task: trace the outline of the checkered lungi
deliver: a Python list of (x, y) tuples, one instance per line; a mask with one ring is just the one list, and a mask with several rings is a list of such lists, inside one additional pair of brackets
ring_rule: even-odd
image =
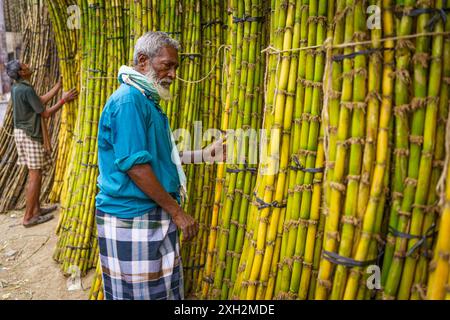
[(28, 169), (35, 170), (48, 170), (52, 164), (51, 158), (44, 149), (43, 144), (30, 138), (22, 129), (14, 129), (14, 136), (17, 150), (18, 154), (18, 165), (26, 165)]
[(181, 260), (178, 230), (171, 218), (162, 208), (157, 208), (144, 215), (133, 219), (121, 219), (104, 213), (98, 210), (96, 217), (98, 230), (100, 257), (103, 277), (104, 295), (106, 300), (180, 300), (184, 298), (183, 273)]

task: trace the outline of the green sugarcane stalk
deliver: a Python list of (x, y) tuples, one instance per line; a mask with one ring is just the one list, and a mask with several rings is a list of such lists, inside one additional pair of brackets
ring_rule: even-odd
[[(410, 41), (406, 40), (400, 40), (397, 42), (396, 59), (395, 102), (396, 110), (395, 115), (396, 119), (394, 161), (394, 172), (393, 189), (391, 210), (389, 224), (393, 228), (397, 229), (398, 220), (399, 220), (398, 212), (400, 208), (402, 200), (404, 188), (404, 181), (406, 177), (408, 164), (407, 159), (409, 148), (408, 137), (409, 131), (409, 127), (405, 112), (403, 112), (401, 107), (409, 104), (409, 94), (408, 89), (410, 82), (409, 68), (411, 60), (410, 45)], [(382, 277), (382, 285), (385, 286), (394, 254), (395, 238), (388, 234), (387, 242), (383, 264)], [(412, 33), (413, 23), (413, 18), (405, 14), (401, 19), (396, 28), (398, 36), (405, 36)], [(404, 1), (404, 6), (409, 8), (414, 6), (415, 1)]]
[[(428, 193), (427, 206), (425, 210), (426, 215), (422, 229), (422, 235), (431, 227), (433, 223), (437, 223), (437, 214), (439, 211), (436, 206), (438, 201), (438, 196), (436, 187), (442, 172), (445, 156), (445, 143), (446, 121), (448, 114), (448, 106), (450, 82), (450, 43), (449, 39), (444, 39), (443, 60), (443, 68), (442, 81), (440, 93), (437, 124), (436, 138), (433, 161), (432, 168), (432, 174)], [(433, 238), (429, 237), (423, 248), (423, 254), (420, 255), (417, 267), (416, 267), (414, 283), (412, 286), (413, 290), (411, 296), (412, 300), (422, 299), (421, 293), (426, 291), (429, 269), (429, 254), (426, 248), (432, 248)], [(448, 20), (444, 30), (450, 30), (450, 24)]]
[[(248, 206), (248, 201), (243, 195), (249, 195), (251, 186), (252, 177), (252, 173), (242, 171), (237, 174), (237, 180), (231, 219), (230, 234), (227, 254), (229, 253), (227, 259), (225, 275), (227, 280), (222, 287), (222, 299), (228, 298), (228, 290), (233, 287), (237, 269), (237, 259), (233, 258), (240, 252), (242, 244), (237, 245), (238, 231), (241, 244), (243, 239), (243, 227), (238, 228), (245, 223), (246, 213), (245, 211)], [(243, 50), (243, 62), (246, 58), (249, 63), (243, 63), (243, 67), (241, 72), (241, 76), (238, 108), (243, 110), (238, 120), (237, 128), (243, 130), (251, 129), (252, 105), (255, 99), (253, 94), (255, 87), (255, 81), (260, 79), (259, 71), (255, 72), (256, 66), (256, 45), (259, 38), (258, 31), (260, 28), (260, 23), (256, 22), (246, 23), (244, 34), (248, 39), (248, 44), (244, 41)], [(246, 132), (242, 131), (237, 131), (237, 141), (242, 144), (243, 149), (237, 150), (237, 155), (238, 163), (250, 163), (249, 152), (249, 139), (255, 137), (247, 137)], [(259, 0), (254, 0), (247, 5), (248, 15), (256, 17), (260, 15), (260, 4)], [(245, 164), (240, 164), (238, 169), (245, 170)], [(232, 272), (234, 266), (234, 280)], [(238, 220), (244, 221), (240, 224)], [(245, 55), (248, 50), (247, 58)], [(244, 194), (243, 188), (246, 190)]]
[[(427, 202), (432, 170), (433, 155), (436, 142), (436, 132), (440, 90), (441, 86), (443, 42), (443, 36), (438, 35), (432, 38), (431, 61), (429, 75), (427, 104), (425, 113), (423, 133), (423, 145), (417, 179), (417, 187), (415, 195), (409, 232), (411, 235), (424, 236), (427, 230), (423, 229), (424, 219), (424, 207)], [(417, 251), (412, 255), (407, 256), (405, 262), (399, 288), (398, 299), (409, 299), (417, 260)], [(439, 21), (436, 25), (434, 32), (444, 32), (444, 27), (443, 22)], [(409, 250), (419, 241), (416, 239), (410, 239), (407, 248)], [(436, 9), (443, 9), (443, 1), (436, 1)]]
[[(329, 208), (331, 191), (330, 184), (334, 174), (334, 169), (336, 158), (338, 125), (339, 125), (340, 98), (342, 94), (342, 75), (343, 65), (342, 61), (332, 61), (332, 72), (331, 89), (329, 93), (329, 101), (327, 126), (328, 138), (327, 159), (324, 183), (325, 193), (324, 191), (326, 208)], [(336, 13), (333, 22), (334, 30), (333, 41), (333, 45), (338, 45), (343, 43), (345, 39), (346, 16), (348, 13), (347, 4), (345, 0), (338, 0), (336, 3)], [(333, 49), (332, 53), (335, 55), (342, 54), (343, 50), (341, 49)]]
[[(307, 168), (314, 168), (316, 161), (320, 126), (322, 83), (324, 74), (325, 60), (325, 51), (318, 51), (314, 60), (314, 72), (311, 78), (307, 75), (305, 99), (302, 130), (308, 128), (306, 133), (307, 145), (306, 149), (300, 150), (300, 154), (305, 159), (304, 166)], [(310, 218), (312, 195), (314, 184), (314, 174), (307, 172), (304, 175), (302, 184), (303, 188), (301, 200), (299, 225), (294, 256), (294, 261), (290, 286), (290, 293), (297, 297), (298, 292), (300, 287), (301, 273), (303, 265), (307, 232), (307, 228), (310, 223)], [(310, 17), (315, 17), (312, 24), (317, 24), (312, 31), (310, 27), (310, 33), (317, 33), (315, 41), (316, 45), (322, 45), (325, 41), (326, 34), (327, 10), (327, 2), (318, 2), (318, 11), (314, 12), (310, 10)], [(312, 2), (309, 9), (313, 9)]]
[[(370, 232), (367, 234), (374, 234), (372, 225), (376, 225), (377, 217), (382, 209), (383, 205), (382, 199), (385, 188), (384, 183), (384, 176), (389, 172), (386, 168), (389, 160), (390, 123), (392, 122), (392, 110), (394, 83), (392, 75), (394, 71), (393, 70), (394, 53), (391, 49), (396, 45), (393, 41), (385, 41), (384, 46), (385, 50), (383, 54), (383, 59), (382, 100), (380, 112), (378, 136), (377, 140), (376, 163), (373, 174), (369, 201), (365, 213), (362, 228), (364, 232)], [(383, 1), (383, 29), (386, 37), (392, 37), (394, 33), (394, 18), (392, 10), (392, 2), (388, 0)], [(354, 299), (357, 293), (360, 269), (353, 268), (349, 276), (344, 297), (346, 299)], [(355, 248), (354, 258), (358, 260), (365, 260), (367, 247), (370, 243), (370, 237), (360, 237), (359, 241)]]
[[(239, 265), (239, 272), (234, 286), (233, 297), (245, 298), (248, 285), (248, 281), (252, 267), (259, 224), (257, 222), (259, 218), (256, 205), (253, 205), (250, 210), (247, 228), (248, 230)], [(274, 117), (271, 110), (274, 110), (274, 93), (278, 76), (277, 71), (277, 59), (275, 55), (270, 55), (269, 65), (268, 66), (269, 80), (266, 93), (266, 110), (264, 116), (264, 129), (271, 129)], [(280, 10), (276, 10), (274, 20), (278, 29), (284, 28), (286, 21), (286, 6), (277, 1), (277, 7), (280, 6)], [(261, 198), (264, 191), (266, 176), (258, 173), (255, 194)], [(283, 34), (279, 31), (274, 37), (274, 44), (276, 48), (281, 48), (283, 43)], [(271, 133), (269, 130), (261, 143), (266, 147), (262, 151), (267, 151), (267, 141), (270, 141)], [(260, 163), (258, 171), (267, 170), (267, 163)]]
[[(417, 59), (414, 66), (414, 97), (411, 103), (414, 112), (411, 125), (411, 133), (409, 139), (410, 145), (407, 177), (403, 182), (405, 186), (401, 205), (401, 209), (398, 213), (399, 217), (396, 229), (401, 232), (408, 233), (410, 228), (411, 218), (410, 216), (417, 185), (417, 180), (419, 176), (420, 156), (422, 149), (425, 119), (424, 118), (427, 93), (427, 84), (423, 81), (427, 76), (427, 72), (428, 68), (425, 55), (429, 50), (430, 41), (429, 37), (420, 37), (416, 39), (416, 52), (413, 60)], [(399, 288), (405, 257), (407, 244), (408, 240), (397, 237), (396, 241), (394, 257), (387, 278), (384, 292), (387, 298), (395, 297)], [(417, 22), (417, 32), (421, 33), (426, 31), (425, 27), (429, 19), (429, 15), (423, 14), (418, 17)], [(417, 103), (417, 108), (413, 105)]]
[[(232, 173), (227, 175), (225, 184), (226, 192), (223, 208), (219, 214), (221, 215), (219, 224), (221, 227), (219, 232), (217, 264), (215, 269), (214, 288), (212, 294), (212, 298), (219, 298), (226, 290), (223, 286), (222, 280), (226, 267), (226, 253), (228, 246), (228, 238), (230, 230), (230, 222), (232, 214), (234, 195), (234, 191), (236, 184), (237, 174)], [(248, 43), (243, 41), (244, 33), (244, 25), (240, 23), (233, 23), (232, 32), (236, 33), (236, 49), (233, 53), (236, 71), (236, 75), (231, 81), (232, 85), (230, 93), (231, 109), (229, 127), (226, 129), (234, 129), (239, 128), (239, 93), (241, 84), (241, 80), (246, 81), (246, 71), (247, 65), (243, 61), (247, 62), (248, 58)], [(249, 14), (250, 4), (247, 0), (246, 2), (238, 2), (235, 11), (233, 15), (237, 17), (241, 17), (245, 14)], [(228, 151), (232, 153), (233, 161), (237, 161), (236, 154), (236, 146), (233, 140), (232, 150)], [(250, 31), (247, 25), (245, 31), (246, 37), (248, 37)], [(245, 86), (245, 82), (241, 85)], [(242, 48), (240, 51), (237, 48)]]
[[(302, 80), (305, 79), (306, 69), (306, 50), (299, 51), (299, 60), (297, 73), (298, 77), (295, 100), (294, 115), (290, 153), (293, 154), (298, 154), (300, 148), (301, 128), (301, 118), (303, 111), (305, 88)], [(293, 198), (296, 194), (294, 190), (297, 172), (295, 170), (289, 169), (288, 197), (285, 220), (285, 225), (282, 240), (280, 256), (279, 260), (281, 261), (279, 271), (277, 274), (276, 286), (274, 295), (281, 299), (285, 294), (280, 293), (283, 273), (282, 271), (285, 264), (286, 252), (288, 244), (289, 234), (288, 225), (291, 220), (291, 215), (293, 211), (292, 207), (294, 202)], [(300, 21), (300, 31), (299, 48), (303, 47), (307, 45), (309, 8), (309, 0), (303, 0), (300, 8), (301, 12)], [(292, 159), (291, 166), (296, 166), (295, 162)]]
[[(252, 219), (249, 210), (251, 203), (251, 192), (254, 190), (257, 178), (255, 173), (247, 172), (246, 175), (246, 181), (244, 185), (244, 195), (241, 204), (239, 219), (239, 226), (235, 245), (231, 279), (231, 284), (233, 288), (237, 278), (239, 263), (239, 259), (242, 253), (244, 242), (244, 237)], [(256, 68), (253, 76), (255, 80), (254, 88), (251, 92), (251, 87), (247, 85), (247, 97), (251, 98), (251, 119), (247, 120), (246, 123), (250, 120), (250, 128), (257, 130), (261, 125), (261, 117), (263, 105), (263, 90), (264, 74), (262, 71), (264, 61), (265, 60), (255, 53), (255, 58)], [(247, 145), (249, 149), (248, 154), (248, 162), (251, 164), (256, 163), (258, 156), (258, 146), (257, 137), (253, 137), (254, 141), (248, 141)], [(265, 31), (261, 22), (258, 22), (258, 28), (263, 30), (261, 30), (256, 38), (256, 43), (255, 48), (263, 48)], [(261, 7), (256, 5), (254, 14), (257, 15)], [(229, 298), (232, 298), (233, 291), (229, 290)], [(253, 91), (257, 93), (257, 95), (253, 97), (252, 96)], [(250, 167), (256, 170), (255, 165), (250, 165)]]
[[(323, 232), (323, 215), (320, 214), (322, 197), (322, 185), (323, 173), (319, 172), (314, 175), (311, 203), (311, 211), (308, 222), (303, 261), (302, 271), (300, 277), (300, 283), (297, 295), (298, 299), (303, 300), (307, 298), (308, 294), (314, 297), (314, 293), (310, 289), (316, 285), (310, 286), (310, 282), (315, 280), (317, 276), (318, 261), (319, 255), (315, 256), (316, 246), (322, 243), (321, 235)], [(324, 129), (328, 120), (327, 117), (323, 117), (320, 127), (315, 165), (315, 168), (325, 168), (324, 137)], [(335, 12), (335, 2), (330, 2), (327, 7), (327, 20), (332, 22)], [(323, 92), (329, 92), (330, 88), (328, 88), (330, 74), (325, 67), (324, 73)], [(329, 23), (327, 30), (327, 38), (333, 36), (333, 24)], [(321, 246), (317, 251), (321, 252)], [(320, 71), (320, 68), (315, 69)]]
[[(351, 111), (347, 106), (352, 105), (353, 97), (353, 64), (351, 60), (347, 59), (343, 61), (343, 83), (341, 101), (342, 108), (340, 108), (337, 138), (336, 160), (332, 179), (330, 185), (331, 190), (329, 206), (329, 212), (326, 220), (323, 249), (331, 252), (335, 252), (339, 236), (338, 226), (339, 222), (341, 206), (341, 201), (345, 192), (345, 188), (343, 178), (345, 173), (347, 152), (347, 148), (346, 141), (348, 137), (349, 126)], [(316, 292), (316, 299), (326, 299), (332, 286), (331, 280), (332, 264), (327, 259), (321, 259)], [(354, 18), (355, 10), (350, 0), (346, 4), (348, 12), (345, 19), (345, 41), (349, 42), (353, 40), (354, 32)], [(344, 50), (344, 54), (350, 54), (356, 49), (351, 47)]]
[[(375, 145), (377, 136), (379, 113), (380, 106), (382, 98), (380, 94), (381, 88), (382, 67), (381, 62), (383, 53), (377, 52), (370, 56), (368, 80), (367, 115), (366, 142), (364, 146), (361, 175), (358, 193), (357, 212), (357, 221), (362, 221), (369, 201), (371, 181), (374, 169), (376, 153), (376, 149)], [(380, 49), (382, 44), (378, 41), (382, 36), (382, 30), (374, 27), (371, 31), (372, 47), (376, 49)], [(361, 224), (357, 224), (355, 229), (354, 244), (359, 241)], [(381, 0), (372, 0), (370, 4), (381, 8)], [(357, 248), (353, 247), (353, 251)]]
[[(366, 63), (367, 59), (365, 55), (359, 55), (354, 58), (354, 70), (355, 74), (353, 86), (353, 100), (355, 109), (353, 110), (349, 143), (350, 143), (349, 167), (347, 179), (347, 188), (342, 220), (342, 228), (338, 254), (345, 257), (350, 257), (352, 252), (357, 213), (358, 194), (359, 183), (361, 176), (363, 149), (362, 145), (364, 142), (366, 116), (365, 118), (367, 86), (366, 88), (367, 71), (367, 67)], [(333, 281), (333, 285), (330, 298), (334, 300), (342, 299), (347, 276), (347, 270), (345, 266), (341, 265), (337, 265)], [(366, 37), (366, 19), (362, 2), (355, 3), (355, 41), (364, 41)], [(364, 46), (355, 46), (357, 52), (365, 49)]]
[[(288, 52), (283, 54), (283, 58), (280, 64), (280, 75), (275, 95), (274, 116), (274, 120), (271, 128), (271, 134), (269, 142), (270, 158), (268, 166), (268, 170), (265, 181), (265, 191), (262, 197), (263, 201), (267, 203), (274, 201), (278, 203), (285, 203), (283, 192), (286, 178), (286, 170), (288, 163), (290, 140), (290, 129), (292, 122), (293, 105), (286, 105), (286, 91), (290, 79), (288, 74), (291, 60)], [(260, 274), (267, 275), (270, 268), (270, 261), (272, 256), (274, 243), (270, 240), (272, 235), (276, 236), (277, 225), (280, 213), (280, 208), (265, 208), (258, 212), (259, 216), (256, 223), (258, 227), (258, 231), (256, 234), (256, 247), (254, 259), (248, 278), (249, 283), (246, 294), (246, 299), (254, 299), (256, 295), (256, 286)], [(285, 31), (283, 35), (283, 49), (288, 50), (292, 48), (292, 28), (294, 21), (295, 5), (288, 3), (286, 13)]]

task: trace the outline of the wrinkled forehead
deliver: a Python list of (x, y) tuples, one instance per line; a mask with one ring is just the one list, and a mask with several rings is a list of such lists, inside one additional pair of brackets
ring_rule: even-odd
[(157, 56), (153, 59), (160, 63), (167, 63), (178, 64), (179, 57), (178, 52), (175, 48), (168, 46), (161, 48)]

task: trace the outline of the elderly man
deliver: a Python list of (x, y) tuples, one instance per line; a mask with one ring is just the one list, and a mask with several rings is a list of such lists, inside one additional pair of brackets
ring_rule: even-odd
[(183, 278), (178, 231), (182, 231), (184, 241), (190, 241), (198, 233), (198, 225), (194, 219), (185, 212), (180, 205), (182, 196), (186, 191), (186, 179), (181, 164), (190, 162), (206, 153), (221, 158), (225, 153), (222, 139), (205, 149), (178, 154), (168, 120), (159, 104), (160, 99), (170, 99), (170, 86), (176, 78), (179, 44), (163, 32), (148, 32), (137, 41), (134, 54), (134, 68), (123, 66), (119, 72), (119, 81), (121, 85), (109, 99), (102, 113), (99, 125), (98, 150), (100, 176), (98, 182), (100, 191), (96, 198), (98, 232), (105, 298), (111, 300), (121, 299), (144, 300), (174, 300), (183, 299)]
[(26, 165), (28, 169), (28, 184), (26, 194), (26, 211), (23, 220), (23, 225), (27, 228), (44, 223), (54, 217), (49, 213), (56, 209), (56, 206), (48, 208), (41, 208), (39, 200), (42, 180), (42, 175), (51, 163), (50, 155), (44, 149), (44, 133), (41, 118), (48, 119), (57, 112), (67, 102), (74, 100), (78, 94), (75, 88), (63, 94), (61, 100), (53, 106), (47, 109), (43, 106), (47, 104), (57, 95), (61, 88), (61, 80), (46, 94), (39, 97), (30, 83), (31, 78), (33, 71), (29, 66), (16, 60), (12, 60), (6, 66), (7, 74), (14, 82), (11, 95), (13, 107), (14, 129), (14, 133), (15, 141), (18, 153), (18, 165)]

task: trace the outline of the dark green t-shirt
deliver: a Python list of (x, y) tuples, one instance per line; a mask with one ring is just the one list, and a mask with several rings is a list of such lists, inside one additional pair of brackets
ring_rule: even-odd
[(11, 98), (12, 97), (14, 120), (14, 128), (24, 130), (27, 135), (34, 140), (42, 142), (43, 139), (40, 120), (41, 118), (40, 114), (45, 110), (39, 97), (29, 82), (22, 80), (20, 80), (13, 85)]

